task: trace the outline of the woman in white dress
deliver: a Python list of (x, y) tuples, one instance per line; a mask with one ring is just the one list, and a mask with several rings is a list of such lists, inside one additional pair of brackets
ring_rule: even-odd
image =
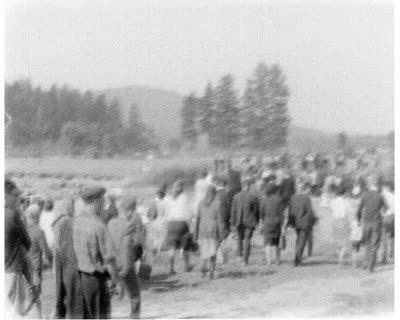
[(336, 196), (331, 200), (330, 207), (331, 208), (333, 221), (332, 222), (332, 236), (334, 240), (338, 255), (338, 262), (340, 268), (343, 265), (346, 252), (349, 245), (351, 228), (350, 229), (351, 211), (351, 204), (350, 200), (345, 195), (345, 189), (337, 186), (336, 191)]

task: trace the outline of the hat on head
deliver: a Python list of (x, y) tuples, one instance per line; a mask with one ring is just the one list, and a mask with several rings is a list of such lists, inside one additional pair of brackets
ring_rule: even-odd
[(126, 211), (133, 210), (136, 208), (137, 204), (136, 198), (133, 193), (125, 193), (122, 197), (121, 205), (122, 209)]
[(21, 192), (18, 188), (16, 184), (12, 180), (8, 179), (6, 179), (5, 182), (5, 192), (6, 194), (17, 193), (21, 194)]
[(83, 201), (89, 203), (101, 198), (102, 197), (103, 197), (106, 192), (106, 188), (99, 186), (95, 185), (97, 186), (89, 186), (83, 187), (80, 193), (80, 197), (81, 197)]

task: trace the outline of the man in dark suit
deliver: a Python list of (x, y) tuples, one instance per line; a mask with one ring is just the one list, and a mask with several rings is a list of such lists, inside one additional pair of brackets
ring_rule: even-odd
[(260, 214), (258, 197), (255, 193), (250, 191), (251, 183), (251, 178), (245, 178), (242, 182), (243, 189), (233, 197), (231, 212), (231, 225), (232, 231), (237, 233), (238, 242), (237, 251), (237, 255), (243, 258), (243, 263), (247, 266), (250, 253), (251, 241), (253, 233), (259, 222)]
[(296, 239), (296, 244), (294, 266), (297, 267), (301, 262), (304, 249), (307, 242), (308, 241), (312, 231), (312, 228), (316, 220), (314, 212), (312, 208), (311, 201), (309, 194), (311, 190), (311, 186), (309, 183), (305, 183), (301, 188), (300, 192), (292, 197), (290, 201), (289, 208), (289, 214), (293, 219), (296, 231), (297, 238)]

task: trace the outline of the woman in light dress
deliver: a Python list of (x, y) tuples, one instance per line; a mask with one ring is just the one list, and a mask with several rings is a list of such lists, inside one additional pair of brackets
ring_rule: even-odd
[(146, 247), (151, 251), (154, 259), (158, 257), (162, 249), (163, 244), (165, 240), (166, 232), (166, 223), (165, 200), (165, 195), (166, 189), (163, 185), (157, 192), (156, 198), (152, 202), (147, 212), (147, 217), (149, 221), (147, 225), (147, 230), (148, 234)]
[(210, 266), (209, 271), (210, 271), (209, 276), (213, 280), (216, 266), (216, 257), (220, 241), (220, 237), (218, 229), (218, 218), (220, 207), (219, 201), (216, 197), (216, 187), (212, 185), (207, 188), (205, 197), (199, 205), (198, 212), (196, 217), (195, 232), (194, 240), (197, 240), (199, 245), (202, 264), (201, 271), (204, 277), (207, 272), (207, 264), (209, 263)]
[(332, 223), (332, 236), (334, 240), (338, 256), (338, 263), (339, 267), (343, 266), (344, 262), (344, 258), (350, 243), (350, 237), (352, 229), (352, 223), (354, 215), (354, 206), (351, 199), (345, 196), (345, 189), (339, 186), (335, 188), (336, 190), (336, 196), (331, 200), (330, 205), (333, 220)]

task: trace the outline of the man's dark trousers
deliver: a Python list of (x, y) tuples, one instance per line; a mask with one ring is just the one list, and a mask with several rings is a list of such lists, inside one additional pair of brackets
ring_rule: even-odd
[(305, 246), (308, 241), (312, 231), (312, 228), (302, 229), (297, 228), (296, 231), (296, 236), (297, 234), (296, 240), (295, 257), (294, 264), (297, 265), (301, 263), (304, 250)]
[(253, 233), (254, 229), (252, 228), (247, 228), (243, 226), (239, 226), (237, 231), (238, 231), (237, 237), (238, 236), (237, 250), (237, 254), (238, 256), (243, 257), (244, 262), (247, 264), (249, 259), (251, 246), (251, 240)]
[(366, 258), (368, 266), (368, 271), (373, 272), (376, 264), (377, 252), (379, 248), (381, 236), (381, 223), (365, 223), (364, 226), (363, 235), (364, 239), (364, 243), (366, 247)]
[(95, 273), (91, 274), (80, 272), (82, 281), (82, 287), (85, 303), (88, 310), (88, 318), (93, 319), (109, 319), (111, 315), (111, 306), (110, 295), (107, 281), (108, 279), (107, 274)]

